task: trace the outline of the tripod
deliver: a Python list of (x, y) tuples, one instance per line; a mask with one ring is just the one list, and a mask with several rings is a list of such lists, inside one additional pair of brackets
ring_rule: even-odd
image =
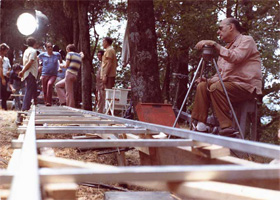
[(198, 73), (201, 68), (201, 75), (202, 77), (202, 72), (204, 69), (205, 64), (206, 66), (206, 62), (212, 61), (214, 65), (221, 84), (232, 113), (233, 116), (236, 124), (238, 128), (240, 134), (243, 140), (244, 138), (244, 136), (242, 132), (241, 128), (234, 110), (230, 100), (226, 89), (224, 84), (220, 73), (216, 62), (214, 58), (213, 59), (214, 50), (212, 46), (205, 45), (203, 48), (202, 57), (200, 60), (200, 61), (196, 70), (190, 86), (187, 92), (183, 102), (177, 116), (175, 121), (173, 125), (173, 127), (175, 127), (177, 123), (183, 108), (186, 102), (194, 83), (196, 79)]

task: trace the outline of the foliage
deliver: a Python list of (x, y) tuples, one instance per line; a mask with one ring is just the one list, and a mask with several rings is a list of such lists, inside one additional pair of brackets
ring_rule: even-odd
[[(182, 101), (188, 88), (186, 87), (193, 75), (193, 67), (189, 69), (189, 66), (197, 66), (200, 57), (197, 51), (194, 50), (194, 47), (197, 42), (203, 39), (210, 39), (215, 40), (217, 39), (216, 32), (217, 12), (215, 12), (216, 6), (219, 2), (213, 1), (174, 1), (154, 0), (155, 4), (156, 28), (158, 36), (158, 48), (161, 72), (161, 82), (165, 91), (165, 97), (168, 101), (172, 100), (174, 105), (176, 102), (175, 91), (177, 86), (179, 90), (179, 102), (177, 106), (181, 105)], [(171, 76), (173, 72), (184, 74), (189, 76), (189, 79), (182, 79), (178, 81), (176, 77)], [(172, 85), (169, 90), (168, 90), (170, 83), (165, 83), (170, 80)]]
[[(154, 0), (155, 21), (157, 37), (157, 47), (161, 89), (164, 95), (164, 98), (171, 102), (176, 100), (176, 89), (178, 84), (178, 96), (182, 98), (186, 92), (194, 71), (200, 59), (200, 53), (194, 50), (194, 46), (200, 39), (210, 39), (218, 41), (216, 32), (218, 20), (221, 14), (225, 14), (238, 18), (247, 30), (247, 34), (250, 34), (256, 41), (262, 57), (263, 71), (263, 94), (260, 98), (260, 103), (258, 115), (263, 119), (269, 119), (267, 123), (260, 123), (258, 129), (262, 141), (275, 141), (275, 135), (279, 126), (279, 106), (280, 100), (279, 91), (280, 87), (279, 78), (279, 70), (280, 56), (276, 54), (276, 49), (279, 49), (280, 15), (280, 8), (279, 1), (275, 0), (266, 1), (238, 0), (210, 0), (206, 1), (182, 0)], [(1, 0), (1, 42), (6, 42), (15, 49), (21, 50), (25, 38), (19, 35), (16, 29), (15, 22), (19, 12), (24, 8), (23, 2), (26, 2), (25, 6), (38, 9), (48, 16), (50, 23), (49, 31), (45, 40), (50, 40), (57, 44), (62, 48), (75, 39), (72, 20), (76, 18), (77, 1), (64, 0), (56, 1), (34, 0), (27, 1), (7, 0)], [(90, 40), (92, 59), (97, 50), (101, 49), (99, 35), (94, 29), (96, 24), (104, 23), (108, 23), (113, 20), (121, 21), (127, 19), (127, 1), (90, 0), (88, 10), (89, 26), (91, 34)], [(118, 68), (117, 84), (126, 86), (129, 84), (130, 76), (130, 66), (126, 68)], [(114, 36), (114, 45), (119, 61), (121, 56), (122, 36), (117, 33), (119, 29), (110, 29), (108, 36)], [(187, 79), (179, 80), (171, 75), (173, 73), (179, 73), (187, 75)], [(193, 101), (194, 89), (189, 99), (188, 106)], [(15, 51), (16, 56), (20, 54)]]

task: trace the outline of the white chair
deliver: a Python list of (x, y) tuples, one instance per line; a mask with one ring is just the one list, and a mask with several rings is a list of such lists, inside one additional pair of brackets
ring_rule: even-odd
[(114, 116), (114, 111), (117, 110), (121, 111), (122, 117), (129, 105), (127, 102), (127, 100), (128, 92), (131, 90), (127, 89), (123, 89), (113, 88), (111, 89), (105, 89), (106, 94), (105, 101), (105, 110), (106, 110), (105, 114), (110, 114)]

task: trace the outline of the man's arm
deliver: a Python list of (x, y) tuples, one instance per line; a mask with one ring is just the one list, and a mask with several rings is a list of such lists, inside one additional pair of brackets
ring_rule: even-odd
[(30, 60), (24, 67), (22, 70), (23, 71), (20, 71), (18, 75), (19, 77), (23, 77), (23, 75), (32, 65), (35, 61), (34, 60)]
[(3, 85), (6, 85), (6, 81), (4, 76), (3, 73), (3, 59), (0, 55), (0, 73), (1, 81)]
[(205, 45), (213, 46), (218, 53), (220, 53), (220, 50), (222, 46), (214, 41), (210, 40), (202, 40), (196, 44), (195, 48), (199, 50), (203, 48), (204, 44)]

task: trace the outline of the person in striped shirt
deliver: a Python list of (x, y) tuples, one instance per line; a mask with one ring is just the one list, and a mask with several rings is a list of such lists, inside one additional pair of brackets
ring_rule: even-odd
[(67, 55), (66, 56), (66, 64), (64, 65), (60, 65), (60, 67), (67, 68), (65, 78), (60, 81), (55, 85), (59, 99), (60, 105), (65, 105), (71, 107), (75, 107), (74, 90), (74, 84), (77, 80), (78, 73), (82, 63), (82, 53), (78, 53), (76, 52), (76, 48), (74, 44), (68, 44), (66, 48)]

